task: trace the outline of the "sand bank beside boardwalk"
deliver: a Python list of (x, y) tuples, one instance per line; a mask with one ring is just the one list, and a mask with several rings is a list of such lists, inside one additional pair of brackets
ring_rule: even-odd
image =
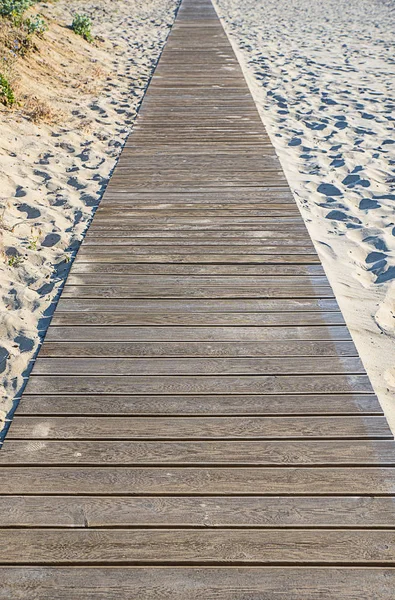
[[(173, 22), (179, 0), (99, 0), (83, 2), (79, 0), (61, 0), (55, 3), (38, 3), (31, 11), (42, 13), (49, 26), (43, 38), (35, 38), (36, 49), (13, 62), (11, 75), (21, 101), (20, 106), (10, 109), (0, 106), (0, 229), (1, 237), (0, 278), (1, 301), (0, 342), (0, 376), (1, 382), (0, 417), (4, 420), (23, 384), (23, 375), (37, 348), (39, 340), (39, 328), (45, 328), (49, 322), (41, 318), (48, 313), (69, 268), (69, 258), (77, 248), (101, 196), (123, 144), (136, 116), (136, 112)], [(68, 28), (75, 13), (83, 13), (92, 19), (93, 44), (88, 43)]]
[(395, 102), (395, 69), (394, 48), (395, 14), (393, 2), (384, 0), (213, 0), (240, 61), (262, 118), (272, 139), (293, 192), (320, 256), (365, 366), (392, 427), (395, 432), (395, 138), (394, 134)]

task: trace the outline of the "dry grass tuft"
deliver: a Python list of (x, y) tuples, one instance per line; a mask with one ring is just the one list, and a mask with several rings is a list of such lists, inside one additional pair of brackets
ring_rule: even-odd
[(23, 113), (35, 124), (43, 123), (50, 124), (57, 124), (65, 120), (65, 114), (51, 106), (49, 103), (35, 96), (27, 97), (23, 103)]

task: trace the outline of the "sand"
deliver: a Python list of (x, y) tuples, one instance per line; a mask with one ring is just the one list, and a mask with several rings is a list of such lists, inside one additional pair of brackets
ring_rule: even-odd
[(375, 0), (215, 0), (214, 4), (236, 52), (261, 116), (278, 154), (297, 203), (302, 213), (366, 369), (392, 428), (395, 433), (395, 161), (394, 117), (395, 97), (395, 65), (393, 41), (395, 18), (392, 2)]
[[(37, 50), (17, 62), (11, 71), (22, 104), (14, 110), (0, 108), (0, 230), (1, 234), (0, 283), (2, 309), (0, 324), (0, 372), (1, 382), (0, 419), (3, 423), (10, 417), (19, 397), (40, 341), (40, 333), (44, 332), (71, 261), (97, 206), (126, 137), (130, 131), (139, 105), (174, 19), (179, 0), (97, 0), (90, 2), (60, 0), (53, 4), (40, 3), (39, 9), (51, 25), (43, 40), (36, 39)], [(95, 43), (89, 44), (68, 28), (75, 12), (83, 12), (92, 18)]]

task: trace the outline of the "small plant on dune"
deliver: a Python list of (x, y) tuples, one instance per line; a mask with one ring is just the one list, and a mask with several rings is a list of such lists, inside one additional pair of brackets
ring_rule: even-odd
[(86, 41), (91, 42), (93, 41), (93, 36), (91, 32), (91, 21), (89, 17), (85, 15), (75, 14), (71, 27), (74, 32), (79, 35), (83, 37)]
[(23, 57), (27, 55), (29, 51), (36, 47), (32, 38), (32, 35), (28, 34), (26, 30), (21, 26), (14, 30), (13, 36), (8, 39), (5, 44), (10, 50), (14, 57), (18, 55)]
[(41, 230), (35, 231), (32, 228), (31, 235), (27, 248), (30, 250), (37, 251), (38, 247), (37, 246), (39, 242), (41, 234)]
[(23, 26), (27, 31), (28, 34), (31, 35), (35, 34), (39, 36), (42, 36), (48, 28), (47, 24), (41, 15), (37, 15), (28, 18), (23, 21)]
[(10, 106), (14, 105), (16, 101), (14, 93), (12, 88), (8, 80), (5, 76), (0, 73), (0, 102), (6, 106)]
[(33, 5), (33, 0), (0, 0), (0, 16), (7, 17), (12, 19), (16, 19), (22, 15), (25, 11)]
[(34, 96), (25, 98), (23, 105), (24, 112), (34, 124), (43, 123), (52, 124), (60, 122), (65, 118), (62, 112), (53, 108), (50, 104)]
[(24, 258), (20, 255), (14, 255), (8, 258), (8, 265), (11, 267), (16, 267), (20, 266), (23, 262)]

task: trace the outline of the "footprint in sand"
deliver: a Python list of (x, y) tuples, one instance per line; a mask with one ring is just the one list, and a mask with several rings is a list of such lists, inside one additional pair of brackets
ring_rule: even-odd
[(22, 187), (21, 186), (17, 186), (15, 193), (15, 197), (19, 198), (20, 197), (25, 197), (27, 194), (26, 190)]
[(61, 236), (59, 234), (53, 233), (48, 233), (42, 241), (41, 246), (50, 248), (54, 246), (61, 240)]
[(17, 210), (21, 212), (25, 212), (27, 215), (27, 219), (35, 219), (41, 216), (41, 214), (40, 210), (25, 203), (24, 203), (17, 206)]

